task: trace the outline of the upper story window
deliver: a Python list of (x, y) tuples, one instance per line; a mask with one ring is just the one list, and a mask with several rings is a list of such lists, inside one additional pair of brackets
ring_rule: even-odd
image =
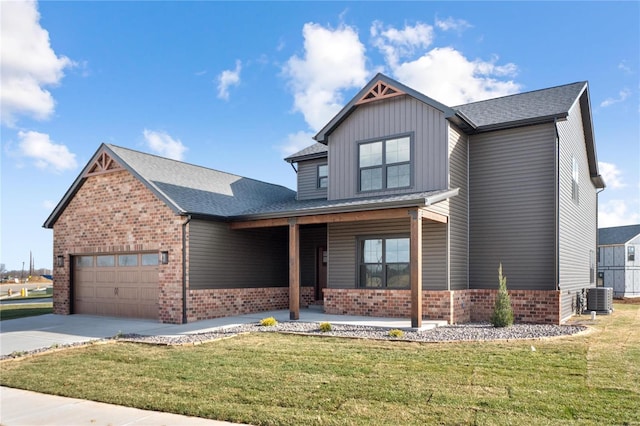
[(572, 198), (577, 204), (579, 201), (579, 167), (577, 159), (574, 156), (572, 159)]
[(631, 245), (629, 245), (627, 249), (628, 253), (628, 261), (635, 261), (635, 246)]
[(405, 188), (411, 186), (411, 139), (409, 135), (397, 138), (361, 143), (358, 145), (359, 177), (359, 187), (360, 191), (372, 191), (396, 188)]
[(326, 164), (322, 164), (324, 165), (319, 165), (317, 169), (317, 188), (321, 188), (320, 189), (329, 187), (328, 186), (328, 165)]

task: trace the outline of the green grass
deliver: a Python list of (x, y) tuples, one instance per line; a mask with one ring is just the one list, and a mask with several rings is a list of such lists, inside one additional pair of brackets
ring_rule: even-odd
[(30, 303), (11, 305), (0, 305), (0, 321), (40, 315), (53, 313), (53, 302), (45, 302), (43, 303)]
[(2, 385), (141, 408), (258, 425), (342, 424), (516, 424), (640, 424), (640, 305), (617, 305), (614, 315), (598, 317), (595, 331), (590, 334), (553, 340), (501, 342), (423, 344), (407, 342), (387, 342), (263, 333), (256, 333), (196, 346), (160, 347), (120, 342), (110, 345), (98, 345), (2, 363), (0, 381)]

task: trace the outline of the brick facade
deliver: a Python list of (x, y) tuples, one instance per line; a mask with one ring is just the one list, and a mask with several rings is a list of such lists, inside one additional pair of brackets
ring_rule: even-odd
[[(188, 322), (207, 319), (237, 315), (289, 308), (289, 287), (274, 287), (271, 288), (212, 289), (202, 290), (189, 290), (188, 300), (187, 317)], [(314, 297), (314, 287), (301, 287), (300, 291), (301, 297), (301, 307), (307, 307)]]
[(72, 314), (71, 285), (71, 256), (85, 254), (137, 252), (142, 251), (156, 252), (169, 251), (169, 264), (159, 266), (159, 320), (166, 323), (180, 323), (182, 319), (182, 225), (184, 218), (176, 215), (136, 178), (125, 170), (88, 177), (70, 201), (53, 226), (54, 236), (53, 255), (54, 259), (61, 254), (64, 258), (64, 267), (54, 267), (54, 314)]
[[(334, 289), (324, 289), (324, 308), (326, 313), (386, 317), (410, 317), (411, 300), (409, 290)], [(452, 324), (459, 323), (489, 321), (497, 294), (496, 289), (474, 289), (453, 291), (423, 291), (422, 296), (423, 319), (445, 320)], [(560, 324), (560, 291), (526, 290), (509, 290), (515, 321), (519, 323), (535, 323)]]

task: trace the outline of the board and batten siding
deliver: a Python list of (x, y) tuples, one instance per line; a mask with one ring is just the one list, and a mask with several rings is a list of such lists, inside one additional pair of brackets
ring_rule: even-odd
[(230, 230), (228, 223), (193, 220), (189, 223), (188, 240), (189, 249), (188, 254), (189, 268), (188, 281), (190, 290), (205, 289), (278, 287), (288, 286), (288, 231), (287, 227), (243, 230)]
[(459, 194), (449, 199), (449, 246), (450, 290), (457, 290), (467, 289), (469, 285), (468, 274), (468, 254), (469, 250), (468, 241), (468, 155), (468, 136), (452, 124), (449, 124), (449, 189), (459, 188)]
[(298, 187), (297, 198), (299, 200), (322, 199), (327, 199), (327, 188), (318, 188), (318, 166), (320, 165), (327, 164), (327, 158), (323, 158), (321, 159), (317, 159), (298, 162), (297, 183)]
[(469, 288), (498, 288), (498, 266), (502, 263), (508, 289), (537, 290), (556, 290), (555, 267), (555, 154), (556, 138), (554, 124), (550, 123), (478, 134), (470, 136), (469, 149)]
[[(585, 288), (595, 286), (595, 280), (591, 284), (590, 269), (590, 256), (595, 255), (597, 234), (596, 189), (591, 182), (586, 150), (580, 103), (576, 102), (569, 112), (568, 120), (557, 123), (559, 139), (559, 176), (560, 180), (559, 207), (559, 290), (561, 290), (561, 320), (570, 317), (575, 310), (576, 293)], [(577, 204), (572, 198), (572, 168), (573, 157), (578, 161), (579, 181), (579, 195)]]
[[(383, 221), (376, 221), (337, 223), (328, 224), (328, 288), (357, 288), (359, 262), (357, 256), (358, 249), (357, 242), (359, 237), (373, 237), (389, 235), (410, 235), (410, 223), (408, 218)], [(446, 253), (447, 239), (447, 231), (446, 224), (423, 220), (423, 290), (447, 290), (447, 257)]]
[[(329, 154), (329, 184), (328, 199), (332, 200), (434, 190), (446, 188), (448, 168), (447, 155), (447, 123), (442, 112), (410, 96), (400, 96), (394, 98), (361, 105), (330, 135), (328, 144)], [(358, 142), (404, 134), (413, 132), (412, 188), (398, 189), (360, 193), (358, 186)]]

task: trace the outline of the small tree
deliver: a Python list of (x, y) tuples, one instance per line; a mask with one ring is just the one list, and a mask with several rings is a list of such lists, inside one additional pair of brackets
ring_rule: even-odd
[(499, 273), (499, 287), (493, 313), (491, 317), (491, 322), (494, 327), (507, 327), (512, 325), (514, 321), (514, 317), (509, 295), (507, 291), (506, 280), (502, 273), (502, 266), (500, 262), (498, 271)]

